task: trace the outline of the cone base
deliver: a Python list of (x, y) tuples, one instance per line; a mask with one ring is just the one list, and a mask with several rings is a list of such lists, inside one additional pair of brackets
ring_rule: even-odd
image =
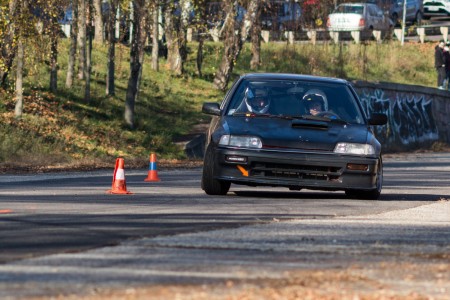
[(143, 180), (146, 182), (157, 182), (162, 181), (158, 178), (147, 178)]
[(132, 192), (126, 191), (120, 191), (108, 190), (107, 193), (110, 194), (133, 194)]
[(146, 179), (144, 179), (144, 181), (149, 182), (158, 182), (160, 181), (160, 177), (159, 179), (157, 172), (154, 170), (150, 170), (148, 173), (148, 175)]

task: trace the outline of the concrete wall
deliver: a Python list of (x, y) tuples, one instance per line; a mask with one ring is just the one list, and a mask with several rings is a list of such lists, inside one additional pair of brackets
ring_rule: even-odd
[(450, 143), (450, 92), (433, 88), (411, 85), (398, 84), (382, 82), (378, 83), (356, 81), (352, 83), (360, 97), (367, 116), (372, 112), (379, 112), (387, 114), (389, 123), (385, 126), (380, 126), (375, 128), (377, 137), (383, 145), (384, 150), (388, 152), (399, 151), (408, 151), (427, 147), (438, 141), (446, 143)]
[[(373, 112), (380, 112), (388, 115), (388, 124), (384, 126), (375, 126), (376, 137), (382, 142), (384, 152), (409, 151), (428, 147), (436, 142), (450, 143), (450, 92), (433, 88), (411, 85), (388, 83), (375, 83), (359, 81), (353, 81), (353, 85), (360, 97), (362, 104), (367, 115)], [(205, 134), (199, 134), (185, 145), (185, 151), (188, 157), (197, 158), (202, 158), (204, 153)]]

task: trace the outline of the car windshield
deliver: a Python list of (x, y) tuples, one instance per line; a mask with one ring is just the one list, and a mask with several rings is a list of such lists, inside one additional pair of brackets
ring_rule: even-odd
[(350, 13), (359, 14), (363, 14), (363, 6), (349, 5), (340, 5), (335, 9), (334, 13)]
[(229, 102), (226, 108), (226, 115), (231, 116), (247, 115), (249, 113), (254, 116), (293, 118), (320, 118), (343, 121), (347, 123), (362, 124), (365, 122), (356, 99), (347, 85), (330, 82), (305, 81), (291, 80), (261, 80), (255, 81), (247, 80), (243, 80), (236, 89)]

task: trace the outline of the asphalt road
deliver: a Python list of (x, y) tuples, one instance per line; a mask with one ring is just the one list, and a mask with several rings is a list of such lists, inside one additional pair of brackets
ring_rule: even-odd
[[(111, 186), (112, 172), (105, 171), (88, 173), (44, 174), (17, 176), (0, 175), (0, 297), (14, 299), (26, 296), (43, 296), (76, 292), (77, 282), (94, 285), (105, 283), (102, 278), (118, 288), (131, 282), (142, 284), (172, 282), (185, 278), (191, 283), (213, 278), (222, 280), (230, 276), (229, 271), (207, 273), (211, 266), (198, 267), (198, 262), (208, 256), (213, 262), (229, 255), (234, 257), (226, 263), (236, 268), (249, 262), (252, 267), (272, 261), (276, 266), (277, 260), (272, 254), (276, 245), (277, 251), (295, 251), (299, 238), (290, 239), (289, 234), (295, 221), (304, 224), (306, 231), (300, 241), (310, 242), (319, 239), (323, 232), (329, 242), (319, 245), (313, 243), (309, 245), (311, 253), (317, 246), (325, 255), (309, 258), (320, 263), (339, 263), (339, 252), (321, 249), (328, 244), (333, 245), (333, 238), (326, 231), (349, 218), (360, 218), (356, 227), (346, 225), (343, 235), (348, 237), (339, 247), (352, 245), (357, 248), (372, 243), (371, 232), (380, 232), (379, 240), (397, 240), (405, 253), (416, 239), (421, 244), (450, 249), (450, 216), (443, 214), (443, 225), (422, 231), (418, 220), (418, 231), (410, 232), (403, 239), (402, 229), (391, 236), (392, 228), (385, 224), (375, 225), (365, 222), (366, 217), (389, 213), (393, 219), (403, 211), (412, 211), (436, 204), (446, 204), (450, 197), (450, 153), (426, 154), (385, 157), (385, 183), (381, 199), (377, 201), (350, 200), (341, 192), (300, 191), (294, 192), (282, 189), (233, 186), (226, 197), (206, 196), (200, 188), (200, 169), (159, 171), (160, 182), (145, 183), (146, 170), (126, 170), (127, 187), (133, 195), (112, 195), (105, 193)], [(217, 243), (225, 236), (239, 236), (256, 230), (258, 234), (253, 245), (240, 242), (243, 248), (239, 250), (238, 241), (232, 241), (233, 245), (225, 247)], [(130, 273), (117, 274), (107, 268), (131, 253), (133, 259), (120, 262), (120, 269), (126, 269)], [(166, 266), (154, 256), (165, 254), (176, 260)], [(68, 269), (61, 267), (63, 273), (59, 275), (57, 266), (65, 265), (57, 257), (71, 257)], [(89, 261), (97, 268), (81, 271), (74, 267)], [(195, 276), (174, 272), (179, 268), (194, 272)], [(251, 277), (259, 271), (251, 268), (245, 271)], [(409, 215), (395, 222), (408, 223)], [(87, 257), (75, 263), (73, 260), (86, 254)], [(239, 254), (224, 251), (230, 247)], [(143, 248), (154, 249), (145, 255)], [(277, 228), (268, 227), (261, 231), (259, 226), (273, 226)], [(225, 248), (212, 254), (209, 250)], [(205, 243), (208, 239), (215, 241), (212, 245)], [(154, 266), (163, 268), (151, 271)], [(66, 275), (68, 281), (60, 280)], [(209, 232), (216, 235), (208, 238)], [(104, 275), (99, 267), (109, 274)], [(181, 256), (187, 260), (175, 259)], [(269, 252), (261, 252), (266, 247)], [(348, 262), (353, 257), (345, 257)], [(141, 269), (142, 264), (148, 267)]]

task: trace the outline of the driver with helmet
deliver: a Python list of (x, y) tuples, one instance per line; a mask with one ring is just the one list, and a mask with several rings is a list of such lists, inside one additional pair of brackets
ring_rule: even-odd
[(312, 89), (308, 91), (307, 91), (303, 97), (302, 100), (305, 104), (306, 109), (306, 113), (315, 116), (323, 112), (329, 111), (328, 110), (328, 103), (327, 98), (324, 92), (318, 89)]
[(245, 95), (245, 100), (244, 100), (247, 111), (250, 112), (262, 114), (267, 113), (269, 109), (270, 103), (270, 99), (266, 90), (264, 89), (253, 89), (247, 88)]

